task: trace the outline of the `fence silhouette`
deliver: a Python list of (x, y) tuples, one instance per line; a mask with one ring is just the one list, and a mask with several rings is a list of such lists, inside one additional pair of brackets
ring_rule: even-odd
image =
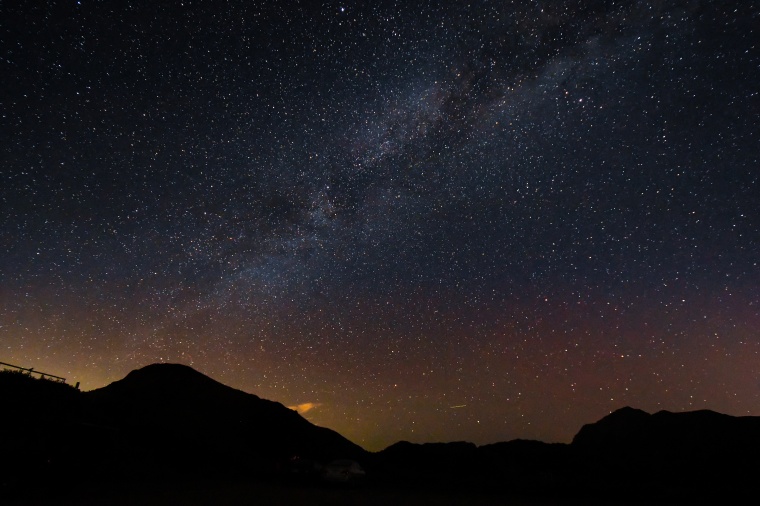
[(66, 378), (51, 374), (39, 371), (35, 371), (34, 368), (25, 368), (4, 362), (0, 362), (0, 366), (4, 366), (13, 370), (26, 371), (30, 375), (36, 374), (42, 379), (48, 379), (61, 383), (66, 383)]

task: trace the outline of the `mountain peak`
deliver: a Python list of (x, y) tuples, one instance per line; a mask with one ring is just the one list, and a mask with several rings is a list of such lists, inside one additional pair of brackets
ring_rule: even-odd
[(648, 412), (628, 406), (624, 407), (616, 410), (601, 419), (599, 422), (608, 421), (616, 421), (625, 420), (629, 421), (646, 419), (651, 416)]
[(165, 363), (154, 363), (132, 371), (130, 374), (157, 374), (168, 373), (170, 372), (174, 374), (202, 374), (188, 365), (177, 363)]
[(631, 441), (633, 435), (638, 433), (641, 429), (650, 419), (652, 415), (642, 410), (626, 406), (615, 411), (604, 417), (597, 422), (590, 424), (584, 425), (574, 438), (572, 442), (573, 445), (603, 444), (603, 442), (618, 441)]
[[(125, 377), (102, 388), (86, 393), (88, 400), (97, 405), (110, 426), (121, 427), (128, 431), (138, 431), (142, 437), (148, 438), (144, 431), (149, 429), (151, 437), (175, 441), (188, 437), (209, 451), (219, 452), (222, 446), (239, 447), (239, 451), (258, 452), (259, 457), (303, 455), (322, 458), (353, 457), (363, 455), (365, 451), (333, 431), (313, 425), (294, 411), (277, 402), (264, 399), (222, 384), (186, 365), (167, 363), (149, 365), (131, 372)], [(242, 459), (243, 453), (237, 454), (238, 450), (229, 450)]]
[(137, 381), (202, 381), (210, 381), (216, 383), (216, 381), (187, 365), (176, 363), (154, 363), (132, 371), (122, 380)]
[(223, 384), (184, 364), (172, 363), (156, 363), (132, 371), (125, 377), (93, 392), (110, 391), (118, 391), (123, 394), (161, 396), (191, 395), (196, 398), (210, 396), (215, 397), (221, 395), (226, 396), (244, 394), (259, 399), (255, 395), (245, 393)]

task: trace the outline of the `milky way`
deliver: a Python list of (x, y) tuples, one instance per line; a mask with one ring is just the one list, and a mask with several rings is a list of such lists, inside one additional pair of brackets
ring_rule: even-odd
[(305, 417), (375, 451), (398, 440), (491, 442), (519, 438), (568, 441), (580, 426), (626, 404), (652, 411), (708, 408), (733, 414), (760, 414), (760, 172), (760, 33), (760, 3), (715, 1), (429, 2), (252, 2), (96, 3), (83, 0), (0, 6), (3, 85), (0, 206), (0, 360), (49, 372), (95, 389), (141, 366), (160, 361), (185, 363), (229, 385), (297, 408)]

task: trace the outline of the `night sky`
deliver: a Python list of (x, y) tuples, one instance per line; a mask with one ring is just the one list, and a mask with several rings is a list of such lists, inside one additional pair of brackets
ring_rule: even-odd
[(93, 390), (153, 362), (181, 362), (235, 388), (299, 408), (305, 417), (375, 451), (399, 440), (491, 442), (521, 438), (568, 442), (581, 426), (627, 404), (647, 411), (709, 409), (736, 415), (760, 413), (760, 3), (697, 0), (456, 2), (120, 1), (3, 2), (0, 6), (0, 361), (51, 372)]

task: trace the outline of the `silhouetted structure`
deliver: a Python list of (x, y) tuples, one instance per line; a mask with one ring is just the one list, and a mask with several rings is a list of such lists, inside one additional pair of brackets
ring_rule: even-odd
[[(66, 378), (55, 375), (49, 373), (45, 373), (40, 371), (35, 371), (34, 368), (25, 368), (7, 363), (3, 362), (0, 362), (0, 366), (2, 366), (11, 370), (17, 370), (22, 372), (26, 372), (30, 375), (35, 374), (39, 375), (40, 379), (47, 379), (63, 383), (66, 383)], [(77, 389), (79, 384), (77, 383)]]

